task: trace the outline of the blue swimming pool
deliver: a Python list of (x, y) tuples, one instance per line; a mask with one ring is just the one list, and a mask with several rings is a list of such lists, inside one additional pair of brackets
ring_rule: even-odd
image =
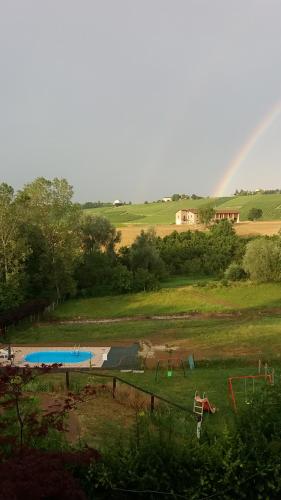
[(79, 363), (84, 361), (89, 360), (95, 356), (89, 351), (77, 351), (65, 350), (61, 351), (51, 350), (49, 351), (43, 351), (33, 352), (26, 355), (24, 359), (26, 362), (35, 363), (42, 363), (46, 364), (59, 363)]

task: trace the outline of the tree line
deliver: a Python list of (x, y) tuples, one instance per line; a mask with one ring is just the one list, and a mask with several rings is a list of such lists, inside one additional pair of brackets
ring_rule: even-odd
[(280, 236), (251, 239), (238, 237), (235, 232), (231, 223), (223, 221), (211, 227), (206, 232), (188, 231), (182, 233), (174, 232), (163, 238), (158, 237), (153, 230), (142, 231), (130, 247), (121, 246), (121, 233), (104, 217), (85, 214), (79, 205), (73, 202), (73, 189), (64, 178), (49, 180), (42, 178), (38, 178), (16, 193), (11, 186), (4, 183), (0, 184), (0, 315), (15, 310), (19, 305), (25, 310), (30, 310), (27, 305), (41, 300), (40, 305), (76, 296), (90, 296), (151, 290), (157, 288), (161, 280), (173, 275), (210, 275), (221, 277), (228, 273), (228, 279), (240, 279), (247, 276), (259, 281), (280, 279)]

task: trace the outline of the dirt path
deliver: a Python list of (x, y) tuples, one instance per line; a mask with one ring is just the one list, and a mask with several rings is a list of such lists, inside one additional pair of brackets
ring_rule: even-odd
[(92, 319), (87, 319), (75, 318), (67, 320), (57, 320), (55, 319), (51, 321), (37, 324), (36, 326), (42, 327), (47, 325), (56, 324), (66, 325), (75, 324), (87, 325), (88, 324), (110, 324), (127, 322), (150, 321), (182, 320), (187, 320), (200, 319), (204, 320), (209, 319), (219, 319), (251, 317), (264, 316), (270, 315), (272, 316), (281, 314), (281, 308), (270, 308), (258, 310), (252, 309), (239, 310), (228, 312), (212, 312), (204, 313), (200, 312), (178, 313), (170, 314), (148, 315), (127, 316), (116, 318)]

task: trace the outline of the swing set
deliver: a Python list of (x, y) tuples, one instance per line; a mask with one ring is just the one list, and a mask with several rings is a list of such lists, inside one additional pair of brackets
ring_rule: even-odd
[(156, 383), (159, 379), (161, 373), (165, 374), (165, 376), (169, 378), (173, 377), (174, 373), (176, 369), (180, 369), (180, 370), (185, 378), (186, 374), (186, 370), (185, 367), (184, 362), (181, 358), (171, 357), (168, 358), (158, 359), (156, 367), (155, 376)]
[[(244, 400), (246, 404), (252, 404), (252, 397), (250, 397), (249, 393), (254, 394), (256, 387), (256, 380), (264, 380), (265, 383), (273, 384), (273, 379), (272, 374), (267, 373), (265, 374), (241, 376), (228, 377), (228, 394), (234, 411), (237, 413), (237, 405), (234, 388), (233, 387), (233, 381), (240, 380), (244, 380)], [(248, 384), (252, 382), (251, 386), (251, 390), (249, 389)]]

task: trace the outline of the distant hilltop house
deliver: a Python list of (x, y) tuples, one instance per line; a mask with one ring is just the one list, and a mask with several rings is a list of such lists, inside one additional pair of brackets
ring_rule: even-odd
[(118, 207), (118, 206), (122, 206), (124, 203), (123, 202), (119, 200), (115, 200), (113, 203), (113, 206)]
[(168, 202), (172, 201), (172, 198), (170, 197), (163, 197), (162, 200), (162, 202)]
[[(199, 218), (199, 213), (198, 209), (189, 208), (180, 210), (176, 213), (176, 225), (189, 224), (196, 224), (200, 223)], [(240, 219), (239, 218), (240, 212), (235, 210), (228, 209), (226, 210), (215, 210), (215, 215), (213, 219), (214, 222), (218, 222), (222, 220), (228, 220), (234, 223), (238, 223)]]

